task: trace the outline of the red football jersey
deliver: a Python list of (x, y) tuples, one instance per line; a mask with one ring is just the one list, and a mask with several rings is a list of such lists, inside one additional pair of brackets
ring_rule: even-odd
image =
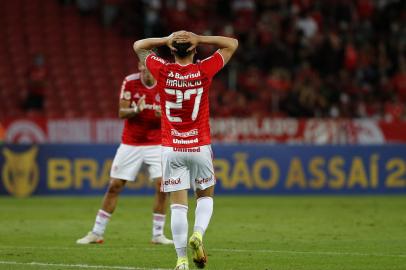
[(132, 145), (161, 145), (161, 122), (160, 117), (157, 117), (155, 113), (160, 106), (160, 98), (157, 89), (157, 84), (150, 87), (147, 86), (142, 82), (140, 73), (136, 73), (128, 76), (123, 81), (119, 98), (131, 102), (131, 107), (135, 107), (139, 99), (145, 94), (145, 109), (134, 117), (125, 120), (122, 136), (122, 143)]
[(210, 144), (209, 105), (209, 90), (213, 76), (224, 66), (224, 61), (220, 53), (216, 52), (211, 56), (195, 64), (189, 64), (184, 66), (176, 63), (168, 63), (163, 59), (154, 54), (149, 55), (146, 60), (146, 66), (157, 80), (159, 92), (161, 98), (162, 112), (162, 145), (176, 147), (194, 147)]

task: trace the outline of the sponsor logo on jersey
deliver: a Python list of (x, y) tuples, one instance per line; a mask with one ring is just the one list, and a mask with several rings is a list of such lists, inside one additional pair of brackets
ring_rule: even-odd
[(205, 184), (206, 184), (212, 181), (212, 176), (211, 176), (207, 178), (204, 178), (200, 177), (195, 179), (195, 183), (200, 185)]
[(153, 55), (151, 58), (154, 60), (155, 60), (163, 64), (165, 64), (165, 61), (163, 59)]
[(200, 147), (188, 148), (181, 148), (173, 147), (173, 151), (176, 152), (200, 152), (200, 150), (201, 152)]
[(164, 179), (163, 184), (167, 186), (170, 185), (175, 185), (180, 184), (181, 180), (180, 178), (175, 179), (171, 178), (167, 179), (169, 180), (165, 180)]
[(38, 151), (38, 147), (32, 147), (32, 148), (22, 153), (17, 153), (10, 150), (6, 148), (2, 151), (5, 158), (5, 163), (2, 170), (2, 177), (4, 186), (7, 191), (11, 194), (17, 197), (26, 197), (32, 194), (35, 190), (39, 182), (39, 168), (36, 162), (36, 159)]
[(155, 99), (155, 101), (160, 102), (160, 95), (158, 94), (156, 94)]
[(168, 75), (167, 76), (171, 78), (175, 78), (180, 80), (184, 80), (193, 79), (201, 77), (201, 75), (200, 71), (193, 73), (191, 73), (184, 75), (181, 74), (176, 72), (174, 73), (173, 71), (169, 71)]
[(187, 140), (182, 139), (178, 139), (174, 138), (173, 141), (173, 143), (178, 144), (190, 144), (197, 143), (199, 142), (198, 138)]
[(171, 129), (171, 135), (174, 136), (185, 138), (187, 137), (196, 136), (198, 135), (198, 131), (197, 129), (193, 129), (189, 131), (185, 132), (180, 132), (174, 129)]

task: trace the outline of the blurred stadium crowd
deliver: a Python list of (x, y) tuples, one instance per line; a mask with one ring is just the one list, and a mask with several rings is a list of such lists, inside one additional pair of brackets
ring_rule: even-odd
[[(400, 0), (246, 0), (214, 0), (210, 1), (192, 0), (152, 0), (148, 1), (120, 0), (55, 0), (59, 7), (74, 8), (76, 13), (69, 16), (92, 17), (97, 18), (98, 26), (103, 31), (113, 31), (117, 36), (115, 40), (131, 41), (141, 37), (162, 36), (179, 29), (185, 29), (202, 34), (235, 36), (240, 42), (240, 47), (235, 58), (227, 69), (213, 83), (211, 95), (212, 117), (244, 116), (320, 117), (349, 118), (364, 117), (389, 120), (406, 119), (406, 1)], [(107, 85), (116, 87), (126, 74), (134, 70), (126, 59), (118, 60), (127, 62), (126, 68), (109, 75), (114, 82)], [(198, 56), (205, 57), (212, 52), (201, 50)], [(113, 57), (131, 57), (112, 52)], [(111, 110), (113, 104), (101, 108)], [(164, 55), (169, 56), (169, 51), (161, 51)], [(125, 52), (131, 51), (126, 47)]]
[(237, 116), (256, 115), (261, 116), (326, 117), (366, 117), (398, 119), (405, 116), (406, 88), (406, 1), (376, 0), (333, 0), (329, 1), (315, 0), (270, 0), (198, 1), (146, 1), (144, 16), (144, 35), (162, 35), (178, 29), (189, 29), (194, 32), (236, 36), (241, 42), (236, 60), (229, 69), (227, 84), (218, 83), (212, 93), (212, 105), (214, 114), (218, 116)]

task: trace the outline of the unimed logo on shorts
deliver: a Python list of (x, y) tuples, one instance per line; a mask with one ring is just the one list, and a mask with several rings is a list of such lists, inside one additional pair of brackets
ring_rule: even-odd
[(169, 178), (169, 179), (164, 181), (164, 185), (176, 185), (180, 183), (181, 181), (181, 179), (179, 178), (175, 179)]

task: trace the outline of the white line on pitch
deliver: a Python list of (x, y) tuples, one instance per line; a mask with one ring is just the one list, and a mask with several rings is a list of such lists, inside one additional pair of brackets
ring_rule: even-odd
[(7, 265), (15, 265), (36, 266), (56, 267), (77, 268), (83, 268), (87, 269), (91, 268), (98, 269), (107, 269), (128, 270), (169, 270), (171, 269), (157, 268), (142, 268), (138, 267), (120, 266), (112, 266), (98, 265), (76, 264), (65, 264), (53, 263), (31, 262), (25, 262), (5, 261), (0, 261), (0, 264)]
[(370, 253), (348, 252), (341, 252), (319, 251), (300, 251), (278, 250), (254, 250), (232, 249), (215, 249), (214, 247), (213, 251), (225, 252), (246, 253), (278, 253), (299, 254), (321, 255), (345, 256), (368, 256), (389, 257), (402, 257), (406, 258), (406, 254), (392, 254), (374, 253)]
[[(233, 253), (275, 253), (298, 254), (320, 255), (341, 256), (364, 256), (387, 257), (395, 257), (406, 258), (406, 254), (396, 254), (374, 253), (348, 252), (328, 251), (305, 251), (283, 250), (261, 249), (230, 249), (212, 248), (208, 251), (213, 251)], [(80, 247), (84, 248), (84, 246), (70, 247), (50, 247), (22, 246), (18, 247), (10, 246), (0, 246), (0, 250), (21, 249), (54, 250), (71, 250), (75, 249), (82, 250), (78, 248)], [(100, 250), (115, 249), (115, 250), (119, 249), (130, 250), (135, 249), (139, 250), (141, 249), (151, 251), (156, 251), (163, 250), (160, 248), (154, 248), (138, 246), (139, 247), (120, 247), (114, 246), (108, 247), (104, 245), (102, 246), (94, 247), (90, 247), (86, 246), (85, 249)]]

